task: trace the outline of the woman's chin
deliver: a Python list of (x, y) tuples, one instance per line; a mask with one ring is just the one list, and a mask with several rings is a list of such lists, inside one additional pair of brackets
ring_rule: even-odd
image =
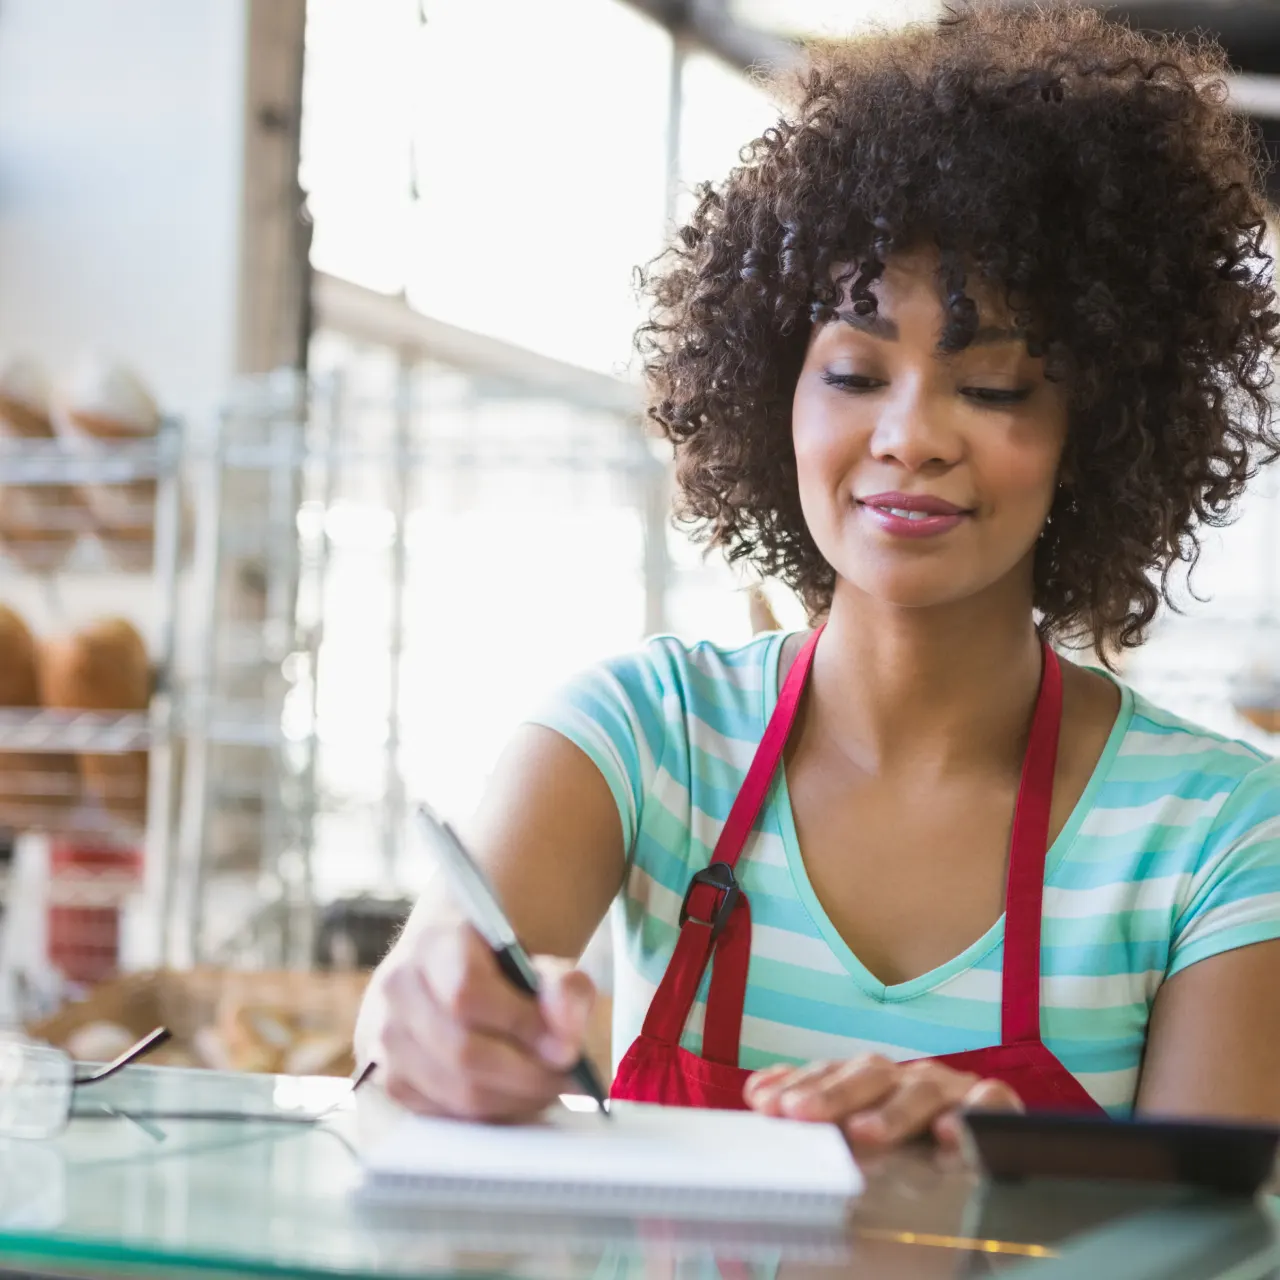
[(927, 574), (897, 574), (881, 576), (858, 575), (844, 580), (848, 589), (858, 596), (882, 606), (907, 610), (925, 610), (952, 606), (979, 594), (990, 584), (970, 582), (955, 574), (946, 576), (936, 573)]
[(1033, 592), (1034, 548), (1011, 562), (1000, 556), (972, 552), (978, 549), (938, 547), (934, 554), (921, 555), (917, 550), (904, 554), (860, 542), (856, 549), (847, 545), (841, 548), (843, 555), (830, 560), (837, 573), (836, 596), (846, 591), (884, 606), (915, 610), (941, 608), (981, 599), (994, 606), (997, 600), (1024, 600), (1029, 614)]

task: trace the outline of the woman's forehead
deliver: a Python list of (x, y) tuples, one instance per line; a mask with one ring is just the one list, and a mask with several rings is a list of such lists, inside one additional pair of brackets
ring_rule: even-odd
[[(897, 336), (897, 315), (901, 312), (925, 310), (941, 319), (945, 314), (948, 286), (942, 278), (938, 251), (918, 250), (894, 255), (887, 259), (883, 271), (872, 280), (858, 283), (862, 270), (858, 262), (846, 261), (833, 265), (831, 275), (839, 290), (835, 308), (837, 318), (876, 336), (892, 340)], [(983, 344), (1017, 337), (1021, 331), (1015, 323), (1002, 289), (989, 279), (976, 274), (964, 280), (963, 291), (977, 309), (977, 327), (973, 340)], [(854, 287), (860, 298), (868, 295), (876, 301), (874, 309), (855, 305)]]
[[(867, 292), (879, 299), (910, 293), (926, 293), (942, 303), (946, 292), (940, 252), (936, 248), (927, 246), (893, 253), (886, 259), (882, 270), (871, 280), (859, 286), (859, 292)], [(1008, 309), (1002, 290), (995, 281), (976, 273), (965, 273), (964, 292), (982, 312), (997, 317), (1005, 315)], [(839, 288), (839, 305), (850, 303), (852, 291), (864, 272), (864, 262), (846, 258), (833, 264), (830, 273), (832, 280)]]

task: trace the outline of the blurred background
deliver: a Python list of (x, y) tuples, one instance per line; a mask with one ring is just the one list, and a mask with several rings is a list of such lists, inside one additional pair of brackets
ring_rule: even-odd
[[(671, 523), (668, 456), (647, 434), (629, 340), (640, 315), (632, 276), (690, 204), (693, 183), (725, 176), (742, 146), (777, 117), (761, 72), (792, 63), (801, 41), (934, 16), (931, 0), (186, 0), (0, 0), (0, 1018), (100, 1059), (161, 1020), (178, 1030), (169, 1060), (253, 1069), (341, 1070), (360, 985), (427, 875), (405, 823), (406, 802), (420, 795), (457, 818), (472, 809), (500, 745), (525, 712), (573, 671), (658, 631), (730, 643), (803, 618), (789, 593), (706, 560)], [(1143, 693), (1265, 749), (1280, 726), (1280, 508), (1272, 481), (1259, 483), (1232, 529), (1209, 536), (1181, 616), (1168, 615), (1123, 672)], [(1124, 12), (1138, 25), (1218, 33), (1236, 65), (1231, 99), (1275, 145), (1280, 117), (1280, 12), (1260, 3), (1135, 2)]]

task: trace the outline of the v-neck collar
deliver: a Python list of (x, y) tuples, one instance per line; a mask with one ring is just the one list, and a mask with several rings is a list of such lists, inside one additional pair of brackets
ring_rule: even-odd
[[(881, 1003), (904, 1002), (934, 989), (979, 963), (1004, 941), (1005, 913), (982, 935), (952, 959), (904, 983), (883, 984), (862, 963), (840, 935), (816, 895), (802, 858), (783, 760), (776, 771), (771, 790), (771, 808), (777, 820), (793, 885), (799, 898), (825, 941), (865, 995)], [(1048, 883), (1077, 835), (1107, 777), (1134, 715), (1133, 690), (1104, 671), (1100, 673), (1117, 685), (1121, 695), (1121, 705), (1105, 745), (1086, 786), (1068, 818), (1046, 854), (1044, 881)], [(777, 701), (779, 690), (779, 667), (786, 642), (794, 633), (782, 632), (765, 651), (760, 725), (767, 724)]]

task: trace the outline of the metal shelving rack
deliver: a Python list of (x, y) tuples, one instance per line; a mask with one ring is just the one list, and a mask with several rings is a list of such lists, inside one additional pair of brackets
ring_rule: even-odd
[[(85, 868), (73, 875), (47, 879), (40, 887), (43, 905), (117, 906), (140, 898), (147, 932), (157, 935), (159, 919), (155, 909), (171, 849), (174, 818), (173, 776), (177, 720), (174, 679), (178, 635), (177, 604), (182, 542), (181, 479), (186, 443), (184, 424), (166, 417), (153, 437), (140, 441), (101, 443), (71, 451), (57, 440), (0, 439), (0, 486), (114, 485), (146, 481), (155, 483), (154, 508), (150, 502), (145, 517), (154, 523), (148, 586), (153, 692), (148, 710), (118, 712), (7, 708), (0, 710), (0, 749), (36, 756), (85, 753), (107, 755), (148, 752), (148, 794), (145, 821), (140, 825), (87, 803), (20, 806), (9, 815), (23, 820), (23, 829), (143, 848), (143, 883), (133, 874)], [(104, 535), (84, 509), (65, 511), (54, 508), (48, 511), (48, 524), (36, 532), (91, 533), (98, 542), (98, 556), (80, 554), (82, 541), (70, 555), (65, 569), (14, 565), (12, 574), (36, 579), (55, 598), (67, 573), (78, 576), (120, 573), (120, 565), (102, 552)]]
[[(257, 964), (304, 963), (308, 941), (291, 936), (310, 921), (309, 898), (292, 871), (300, 862), (305, 868), (307, 839), (297, 820), (299, 804), (289, 759), (298, 746), (284, 734), (283, 719), (289, 684), (283, 673), (300, 649), (296, 612), (300, 549), (296, 527), (301, 477), (308, 464), (308, 389), (306, 381), (287, 371), (246, 382), (232, 391), (219, 416), (216, 435), (191, 458), (192, 481), (201, 505), (193, 551), (191, 610), (206, 621), (194, 646), (182, 706), (184, 751), (175, 839), (163, 904), (163, 951), (168, 962), (179, 965), (234, 957)], [(248, 565), (262, 610), (252, 617), (236, 618), (226, 604), (227, 582)], [(241, 881), (240, 902), (210, 910), (209, 896), (219, 878)], [(211, 937), (211, 914), (242, 916), (227, 938)], [(220, 851), (238, 812), (247, 834)]]
[[(154, 964), (185, 966), (207, 958), (202, 902), (208, 876), (211, 819), (228, 792), (213, 765), (220, 749), (252, 751), (265, 766), (250, 789), (253, 801), (264, 802), (255, 897), (271, 899), (283, 852), (298, 843), (297, 832), (283, 830), (299, 798), (282, 794), (280, 757), (287, 744), (280, 725), (285, 687), (279, 668), (298, 647), (294, 617), (299, 548), (296, 530), (297, 477), (305, 462), (306, 385), (290, 375), (254, 382), (246, 398), (231, 397), (213, 434), (197, 440), (177, 419), (165, 419), (155, 438), (69, 452), (60, 441), (0, 439), (0, 485), (57, 486), (155, 482), (154, 532), (149, 573), (130, 572), (147, 600), (144, 629), (152, 636), (153, 693), (148, 710), (118, 712), (0, 708), (0, 750), (38, 755), (148, 753), (148, 800), (144, 823), (124, 821), (95, 806), (37, 805), (15, 809), (25, 831), (90, 838), (143, 848), (143, 877), (93, 870), (48, 880), (40, 886), (41, 904), (131, 905), (132, 953)], [(237, 622), (227, 616), (224, 592), (227, 565), (248, 551), (264, 556), (268, 617)], [(12, 573), (56, 595), (72, 589), (67, 582), (121, 573), (119, 562), (81, 543), (67, 559), (66, 570), (13, 564)], [(246, 473), (261, 477), (266, 488), (265, 523), (246, 521), (245, 495), (232, 493), (236, 476)], [(85, 532), (100, 537), (86, 511), (53, 511), (33, 532)], [(228, 670), (258, 673), (247, 692), (224, 678)], [(0, 556), (0, 592), (9, 569)]]

